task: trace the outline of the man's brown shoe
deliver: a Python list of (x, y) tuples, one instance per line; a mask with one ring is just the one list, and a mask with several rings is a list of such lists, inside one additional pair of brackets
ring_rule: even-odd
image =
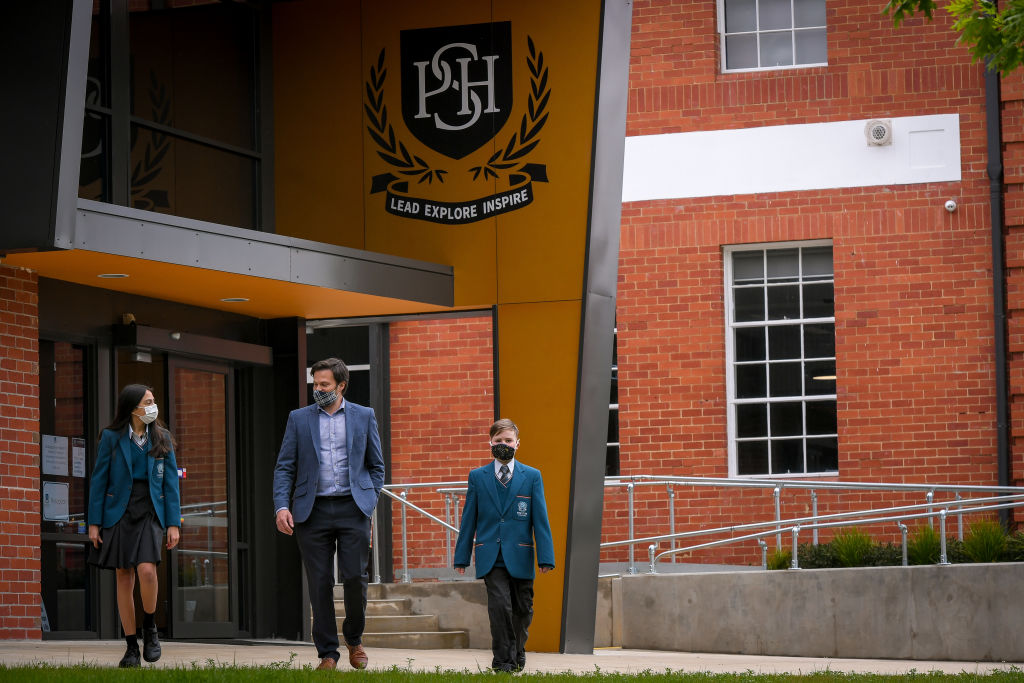
[(335, 670), (337, 666), (337, 661), (330, 657), (323, 657), (320, 662), (316, 669), (317, 670)]
[(368, 662), (368, 657), (362, 645), (356, 645), (354, 646), (346, 644), (349, 654), (349, 662), (352, 667), (358, 669), (366, 669)]

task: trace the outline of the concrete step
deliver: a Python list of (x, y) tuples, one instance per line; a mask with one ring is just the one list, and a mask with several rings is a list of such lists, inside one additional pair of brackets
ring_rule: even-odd
[(468, 648), (469, 640), (467, 631), (434, 631), (430, 632), (407, 632), (375, 633), (365, 632), (362, 637), (363, 644), (369, 648), (422, 649), (463, 649)]
[[(386, 616), (367, 616), (364, 632), (384, 633), (401, 632), (414, 632), (439, 631), (438, 619), (436, 615), (422, 615), (408, 614), (410, 615)], [(341, 631), (344, 616), (338, 616), (336, 619), (339, 631)]]
[[(391, 599), (370, 599), (367, 601), (366, 616), (396, 616), (412, 614), (410, 598), (395, 598)], [(340, 588), (335, 587), (335, 604), (336, 614), (340, 616), (344, 614), (344, 604)]]

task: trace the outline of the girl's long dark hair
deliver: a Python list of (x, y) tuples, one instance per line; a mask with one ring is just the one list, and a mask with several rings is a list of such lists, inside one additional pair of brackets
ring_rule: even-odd
[[(138, 406), (148, 390), (152, 391), (151, 387), (140, 384), (129, 384), (123, 388), (118, 398), (114, 420), (104, 429), (119, 432), (130, 426), (131, 414)], [(159, 418), (150, 425), (150, 443), (149, 456), (156, 458), (162, 458), (175, 447), (173, 436)]]

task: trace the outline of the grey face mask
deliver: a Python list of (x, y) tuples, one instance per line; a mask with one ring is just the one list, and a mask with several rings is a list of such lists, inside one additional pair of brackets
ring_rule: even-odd
[(325, 408), (333, 404), (337, 400), (338, 396), (336, 389), (329, 392), (326, 392), (314, 389), (313, 394), (314, 399), (318, 406)]

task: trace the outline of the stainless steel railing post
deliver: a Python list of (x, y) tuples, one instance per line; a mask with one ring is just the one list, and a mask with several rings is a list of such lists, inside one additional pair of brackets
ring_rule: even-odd
[[(675, 509), (674, 505), (675, 495), (673, 484), (667, 484), (667, 489), (669, 500), (669, 514), (670, 534), (674, 536), (676, 527), (675, 526)], [(671, 541), (670, 549), (675, 549), (676, 545), (676, 539), (673, 537)], [(676, 563), (676, 554), (671, 554), (671, 563)]]
[(408, 556), (407, 527), (407, 515), (405, 502), (407, 498), (407, 489), (403, 489), (400, 495), (401, 500), (402, 544), (403, 570), (403, 583), (411, 583), (411, 578), (409, 570)]
[(795, 525), (792, 529), (792, 552), (790, 569), (794, 570), (799, 569), (798, 554), (798, 537), (800, 529), (800, 525)]
[[(931, 506), (934, 500), (934, 490), (929, 490), (926, 495), (926, 501), (929, 505), (928, 512), (930, 513), (934, 512)], [(934, 518), (929, 516), (929, 526), (934, 529)]]
[[(963, 516), (960, 510), (962, 506), (957, 505), (957, 516), (958, 536), (958, 540), (963, 541)], [(956, 494), (956, 500), (959, 501), (961, 500), (961, 496), (959, 490)]]
[[(452, 567), (452, 545), (451, 530), (445, 527), (446, 547), (446, 567), (450, 570)], [(448, 524), (452, 524), (452, 514), (451, 516), (452, 498), (453, 494), (447, 493), (445, 496), (445, 520)]]
[[(773, 492), (775, 512), (775, 521), (780, 523), (781, 517), (781, 486), (775, 486)], [(782, 538), (781, 527), (778, 523), (775, 529), (779, 532), (776, 535), (776, 548), (781, 551), (782, 547)]]
[[(812, 506), (812, 516), (817, 518), (818, 514), (818, 503), (816, 490), (811, 489), (810, 494)], [(815, 525), (812, 531), (812, 544), (815, 546), (819, 546), (818, 529)]]
[(902, 521), (898, 521), (897, 525), (900, 530), (901, 534), (902, 560), (902, 566), (908, 566), (908, 551), (907, 542), (908, 528), (906, 524), (902, 523)]
[(378, 520), (377, 509), (375, 506), (371, 520), (371, 531), (372, 559), (374, 570), (374, 583), (381, 584), (380, 561), (379, 543), (378, 532)]
[(761, 551), (761, 564), (763, 570), (767, 570), (767, 543), (762, 539), (758, 538), (757, 541)]
[(942, 509), (939, 514), (940, 520), (940, 554), (939, 565), (946, 565), (950, 564), (947, 558), (946, 525), (947, 509)]
[[(634, 485), (631, 481), (627, 486), (628, 502), (628, 536), (631, 541), (634, 537)], [(636, 570), (634, 562), (634, 547), (631, 542), (628, 546), (628, 573), (631, 575), (636, 574)]]
[(657, 545), (655, 544), (650, 544), (648, 547), (649, 560), (650, 564), (649, 573), (652, 574), (656, 574), (656, 563), (655, 556)]

